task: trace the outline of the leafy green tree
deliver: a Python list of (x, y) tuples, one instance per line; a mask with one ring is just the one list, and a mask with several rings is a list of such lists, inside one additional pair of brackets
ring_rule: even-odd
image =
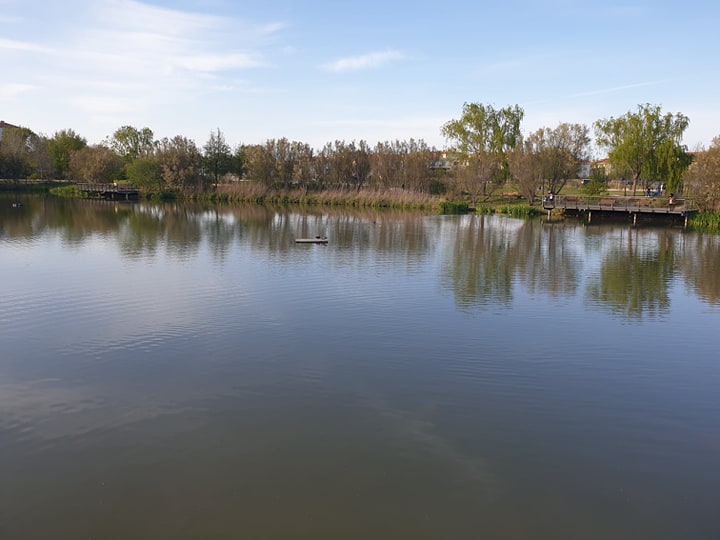
[(233, 158), (230, 146), (226, 143), (224, 135), (218, 128), (216, 131), (211, 132), (210, 136), (204, 147), (204, 158), (206, 173), (212, 176), (215, 187), (219, 182), (220, 177), (233, 170)]
[(518, 106), (508, 106), (497, 110), (490, 105), (474, 103), (464, 103), (461, 118), (446, 123), (442, 128), (443, 136), (454, 144), (454, 150), (459, 153), (464, 163), (464, 188), (469, 194), (474, 206), (481, 195), (485, 196), (492, 190), (506, 181), (509, 176), (507, 153), (515, 147), (520, 137), (520, 125), (524, 115), (523, 109)]
[(127, 125), (117, 129), (110, 138), (108, 143), (111, 149), (115, 151), (127, 164), (142, 156), (147, 156), (152, 153), (155, 145), (153, 132), (150, 128), (146, 127), (140, 129)]
[(637, 112), (629, 112), (619, 118), (609, 118), (595, 122), (596, 141), (599, 146), (608, 150), (608, 157), (614, 169), (627, 172), (633, 178), (633, 196), (639, 185), (646, 188), (653, 182), (666, 183), (669, 191), (681, 192), (682, 188), (682, 176), (692, 160), (685, 148), (681, 143), (683, 134), (689, 123), (689, 119), (680, 113), (663, 115), (660, 106), (647, 104), (638, 106)]
[(162, 166), (156, 157), (152, 156), (147, 156), (138, 158), (126, 165), (126, 176), (128, 181), (133, 185), (137, 187), (151, 192), (158, 191), (162, 191), (163, 187)]
[(54, 134), (48, 141), (48, 151), (52, 159), (55, 172), (58, 178), (64, 179), (67, 175), (70, 163), (70, 159), (72, 152), (77, 151), (87, 146), (87, 141), (71, 129), (64, 129)]

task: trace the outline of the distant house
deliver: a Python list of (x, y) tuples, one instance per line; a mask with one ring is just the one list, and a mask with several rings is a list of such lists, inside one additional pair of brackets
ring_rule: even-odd
[(458, 160), (456, 156), (449, 155), (444, 151), (441, 155), (440, 159), (436, 159), (431, 162), (429, 168), (432, 170), (452, 170), (458, 164)]
[(608, 178), (612, 170), (612, 167), (609, 158), (605, 158), (593, 161), (591, 165), (591, 169), (600, 169), (604, 170), (606, 178), (607, 176)]
[(3, 130), (6, 128), (17, 128), (19, 127), (8, 123), (3, 120), (0, 120), (0, 140), (2, 140)]
[(431, 163), (429, 168), (432, 170), (451, 170), (455, 163), (448, 160), (440, 159), (438, 160), (433, 160)]

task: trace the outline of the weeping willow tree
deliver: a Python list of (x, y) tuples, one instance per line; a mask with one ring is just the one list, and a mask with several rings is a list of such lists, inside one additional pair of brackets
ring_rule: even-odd
[(637, 112), (628, 112), (623, 117), (600, 120), (594, 123), (597, 145), (608, 150), (608, 158), (614, 170), (631, 175), (633, 182), (633, 196), (639, 187), (646, 188), (653, 182), (666, 183), (668, 191), (681, 192), (683, 174), (691, 162), (691, 158), (682, 142), (682, 136), (689, 124), (689, 119), (681, 114), (662, 114), (660, 106), (646, 104), (638, 106)]
[(517, 105), (496, 109), (490, 105), (474, 103), (464, 103), (461, 118), (447, 122), (442, 129), (442, 133), (454, 146), (453, 150), (461, 159), (463, 165), (457, 173), (458, 177), (471, 199), (471, 203), (475, 205), (480, 196), (486, 196), (506, 181), (510, 175), (507, 155), (520, 141), (520, 125), (524, 115), (524, 110)]

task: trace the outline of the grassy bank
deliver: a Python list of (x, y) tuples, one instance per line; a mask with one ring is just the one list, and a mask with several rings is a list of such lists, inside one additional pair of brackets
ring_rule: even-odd
[(539, 215), (544, 213), (539, 206), (530, 206), (523, 200), (501, 194), (496, 198), (485, 201), (474, 210), (468, 202), (460, 200), (449, 200), (443, 196), (400, 190), (362, 190), (358, 191), (336, 190), (313, 191), (299, 190), (276, 191), (254, 184), (240, 184), (236, 185), (219, 186), (217, 191), (200, 195), (200, 199), (211, 202), (228, 203), (236, 202), (286, 205), (291, 204), (367, 208), (379, 208), (421, 210), (444, 214), (463, 214), (474, 212), (481, 214), (503, 214), (523, 218)]
[(694, 214), (688, 221), (688, 228), (697, 231), (705, 232), (720, 233), (720, 214), (716, 213), (707, 213), (705, 214)]
[(68, 198), (78, 198), (83, 196), (81, 192), (78, 190), (76, 185), (67, 185), (65, 186), (53, 187), (49, 189), (49, 193), (56, 196)]
[[(331, 190), (315, 191), (304, 189), (278, 190), (251, 183), (219, 185), (216, 190), (202, 193), (154, 192), (141, 192), (141, 198), (157, 201), (182, 199), (213, 204), (251, 203), (256, 204), (279, 205), (325, 206), (336, 207), (412, 210), (443, 214), (461, 214), (474, 213), (486, 215), (501, 214), (519, 218), (527, 218), (542, 214), (542, 209), (538, 206), (531, 206), (525, 201), (514, 196), (500, 194), (472, 208), (468, 202), (460, 200), (450, 200), (445, 196), (396, 189), (376, 190)], [(60, 197), (81, 198), (85, 196), (72, 184), (46, 184), (44, 191)], [(20, 191), (30, 191), (26, 185), (21, 185)], [(33, 185), (32, 191), (37, 191), (37, 185)]]
[(432, 195), (407, 191), (391, 190), (363, 190), (357, 191), (335, 190), (312, 191), (303, 189), (287, 190), (276, 190), (254, 184), (219, 185), (216, 191), (201, 194), (197, 198), (208, 202), (231, 203), (290, 204), (355, 207), (430, 210), (435, 208), (442, 202), (442, 198)]

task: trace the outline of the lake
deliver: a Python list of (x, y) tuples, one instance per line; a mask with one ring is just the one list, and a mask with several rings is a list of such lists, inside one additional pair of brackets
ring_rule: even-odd
[[(121, 203), (0, 194), (0, 539), (286, 539), (473, 539), (482, 538), (581, 539), (716, 539), (720, 537), (720, 238), (675, 228), (515, 219), (498, 216), (433, 216), (389, 211), (247, 207), (210, 208), (183, 204)], [(328, 235), (328, 246), (295, 244), (294, 238)]]

